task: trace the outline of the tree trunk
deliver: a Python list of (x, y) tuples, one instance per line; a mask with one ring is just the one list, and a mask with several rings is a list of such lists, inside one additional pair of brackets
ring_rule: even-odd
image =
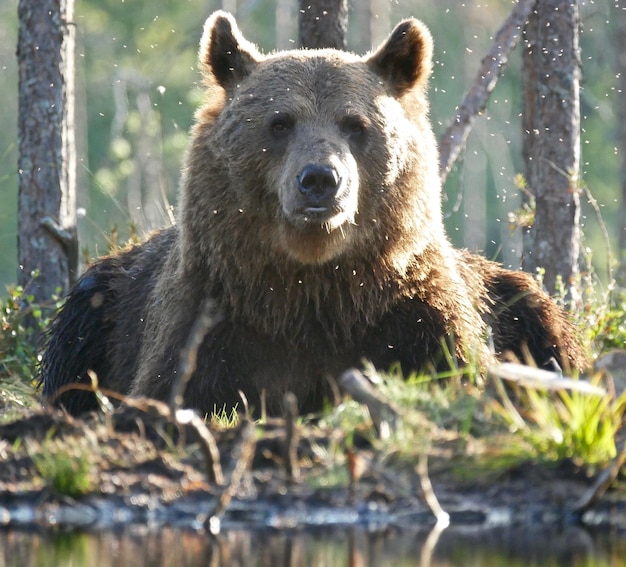
[(309, 48), (325, 48), (346, 49), (347, 41), (348, 11), (347, 0), (299, 0), (299, 41), (300, 47)]
[(371, 24), (372, 18), (372, 4), (373, 0), (359, 0), (359, 2), (351, 2), (350, 11), (351, 26), (359, 32), (352, 35), (352, 49), (357, 53), (365, 53), (372, 49), (373, 44)]
[(626, 7), (622, 6), (616, 2), (612, 10), (613, 32), (613, 41), (615, 56), (615, 73), (618, 78), (617, 92), (622, 93), (615, 98), (615, 109), (618, 147), (622, 155), (621, 170), (621, 201), (619, 235), (619, 263), (617, 275), (618, 283), (622, 289), (626, 289), (626, 104), (624, 104), (624, 93), (626, 93)]
[(67, 292), (77, 269), (78, 251), (76, 233), (75, 175), (76, 165), (74, 130), (74, 43), (73, 0), (20, 0), (18, 5), (19, 27), (17, 52), (19, 72), (18, 141), (19, 148), (18, 169), (18, 281), (37, 304), (47, 302), (56, 291)]
[(555, 292), (557, 279), (561, 276), (568, 300), (575, 302), (578, 298), (576, 278), (578, 271), (579, 243), (579, 191), (580, 131), (579, 86), (580, 68), (578, 35), (579, 17), (577, 0), (543, 0), (538, 2), (530, 16), (524, 32), (525, 46), (523, 57), (524, 106), (523, 119), (523, 149), (526, 166), (525, 171), (527, 186), (534, 198), (536, 208), (533, 224), (525, 230), (522, 264), (525, 270), (533, 273), (539, 268), (544, 269), (544, 284), (551, 293)]

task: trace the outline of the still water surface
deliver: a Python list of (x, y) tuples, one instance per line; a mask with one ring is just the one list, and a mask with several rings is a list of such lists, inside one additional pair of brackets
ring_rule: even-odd
[(301, 567), (398, 567), (409, 566), (432, 567), (523, 567), (619, 567), (626, 566), (626, 534), (592, 533), (576, 528), (568, 528), (560, 530), (541, 528), (505, 528), (486, 531), (463, 528), (449, 528), (440, 533), (404, 529), (373, 533), (360, 529), (344, 529), (308, 531), (229, 530), (216, 537), (190, 530), (170, 529), (151, 530), (134, 528), (118, 532), (36, 532), (0, 531), (0, 567)]

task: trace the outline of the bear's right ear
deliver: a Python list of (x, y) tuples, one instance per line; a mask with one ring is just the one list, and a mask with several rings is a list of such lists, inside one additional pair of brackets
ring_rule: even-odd
[(217, 82), (227, 93), (231, 93), (238, 83), (248, 76), (263, 56), (253, 44), (245, 39), (237, 26), (235, 19), (228, 13), (221, 11), (217, 11), (208, 18), (205, 24), (199, 52), (199, 65), (205, 81), (209, 84)]
[(375, 73), (381, 77), (383, 81), (396, 97), (400, 97), (415, 87), (425, 84), (432, 70), (433, 39), (428, 29), (421, 21), (411, 18), (400, 22), (382, 45), (366, 58), (366, 62)]

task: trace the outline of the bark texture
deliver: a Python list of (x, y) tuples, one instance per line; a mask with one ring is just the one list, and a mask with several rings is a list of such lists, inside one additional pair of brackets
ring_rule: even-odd
[(619, 234), (619, 268), (617, 276), (621, 287), (626, 287), (626, 105), (623, 98), (626, 91), (626, 5), (622, 6), (617, 1), (612, 9), (613, 31), (613, 39), (615, 50), (615, 70), (617, 78), (617, 92), (620, 93), (615, 100), (615, 108), (618, 146), (622, 154), (621, 173), (621, 202)]
[(299, 0), (299, 46), (310, 49), (325, 48), (346, 49), (347, 44), (348, 10), (347, 0)]
[(524, 103), (523, 122), (523, 147), (525, 162), (525, 175), (529, 191), (534, 195), (536, 208), (534, 223), (524, 231), (524, 252), (522, 262), (525, 271), (534, 272), (539, 268), (545, 269), (544, 284), (550, 292), (554, 292), (557, 277), (561, 276), (569, 299), (574, 302), (578, 296), (576, 288), (579, 251), (579, 214), (580, 111), (579, 104), (580, 60), (578, 35), (579, 21), (578, 2), (571, 0), (543, 0), (538, 2), (530, 16), (524, 32), (525, 46), (523, 58)]
[(69, 290), (77, 264), (77, 249), (75, 219), (75, 174), (74, 109), (74, 43), (73, 0), (20, 0), (18, 7), (19, 27), (17, 56), (19, 69), (18, 166), (18, 254), (19, 266), (18, 281), (37, 302), (46, 302), (59, 288), (63, 294)]

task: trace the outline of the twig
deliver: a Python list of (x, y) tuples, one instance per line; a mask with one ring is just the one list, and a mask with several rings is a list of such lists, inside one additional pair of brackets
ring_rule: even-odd
[(366, 406), (369, 412), (370, 416), (380, 438), (385, 439), (390, 437), (392, 430), (396, 429), (400, 418), (398, 411), (378, 392), (373, 388), (371, 384), (358, 369), (350, 369), (343, 373), (339, 380), (339, 385), (342, 390), (347, 393), (356, 401)]
[(432, 563), (432, 558), (434, 551), (442, 533), (448, 526), (448, 525), (437, 522), (433, 527), (423, 545), (420, 554), (420, 567), (430, 567)]
[(614, 280), (612, 267), (613, 261), (613, 254), (612, 252), (609, 234), (599, 206), (591, 191), (587, 186), (583, 185), (582, 189), (587, 197), (588, 203), (594, 211), (595, 216), (602, 234), (603, 239), (607, 253), (606, 267), (607, 271), (607, 281), (611, 284)]
[(78, 271), (79, 250), (76, 226), (75, 225), (68, 228), (63, 227), (51, 217), (46, 216), (41, 219), (40, 225), (54, 238), (59, 242), (65, 251), (68, 261), (68, 266), (70, 274), (70, 283), (72, 286), (76, 279)]
[(582, 495), (574, 505), (573, 510), (576, 512), (581, 513), (586, 510), (603, 495), (616, 479), (622, 467), (626, 461), (626, 444), (621, 451), (609, 466), (602, 470), (599, 474), (593, 485)]
[(44, 228), (54, 237), (59, 241), (64, 248), (69, 249), (76, 247), (76, 233), (74, 229), (64, 228), (55, 221), (52, 217), (47, 216), (42, 218), (40, 225)]
[(293, 393), (289, 392), (284, 395), (285, 431), (286, 438), (285, 441), (285, 465), (288, 476), (291, 481), (298, 481), (300, 474), (297, 452), (299, 437), (299, 433), (296, 422), (298, 415), (298, 409), (296, 396)]
[(175, 420), (177, 424), (192, 427), (197, 434), (201, 442), (201, 449), (203, 453), (207, 467), (207, 475), (210, 483), (222, 486), (224, 483), (224, 479), (220, 460), (220, 456), (216, 441), (214, 437), (207, 427), (203, 419), (191, 410), (178, 410), (175, 415)]
[(349, 475), (349, 485), (350, 501), (354, 501), (359, 480), (366, 471), (370, 468), (371, 462), (353, 448), (353, 447), (345, 446), (345, 453), (346, 463)]
[(172, 386), (169, 404), (172, 415), (182, 406), (184, 393), (186, 387), (196, 368), (198, 350), (210, 329), (219, 321), (219, 317), (215, 312), (215, 302), (210, 298), (205, 298), (201, 305), (199, 313), (191, 329), (189, 336), (185, 345), (181, 352), (179, 369), (177, 373), (176, 378)]
[[(203, 419), (192, 410), (178, 410), (171, 414), (171, 408), (159, 401), (147, 398), (138, 398), (134, 399), (112, 390), (99, 388), (95, 374), (90, 369), (88, 373), (92, 381), (92, 385), (82, 384), (71, 384), (61, 387), (49, 401), (51, 405), (56, 398), (67, 391), (74, 390), (93, 392), (96, 396), (103, 412), (107, 416), (113, 414), (114, 408), (108, 398), (112, 398), (122, 402), (127, 406), (137, 409), (151, 416), (160, 418), (167, 421), (172, 420), (177, 426), (190, 427), (198, 434), (207, 467), (207, 475), (210, 482), (217, 485), (224, 485), (224, 479), (216, 440), (207, 427)], [(136, 424), (140, 429), (144, 426), (139, 419)]]
[(433, 490), (428, 473), (427, 454), (424, 452), (420, 455), (417, 467), (417, 472), (419, 476), (421, 488), (428, 506), (435, 516), (438, 526), (447, 527), (450, 522), (450, 516), (441, 506)]
[(221, 519), (228, 507), (232, 499), (239, 487), (244, 474), (250, 467), (255, 453), (256, 441), (256, 430), (254, 424), (248, 421), (242, 422), (240, 450), (238, 458), (230, 478), (230, 482), (221, 494), (216, 505), (214, 512), (207, 520), (207, 526), (211, 534), (217, 534), (220, 530)]
[(519, 0), (496, 35), (493, 43), (483, 60), (477, 76), (458, 109), (455, 117), (448, 126), (439, 140), (440, 154), (440, 176), (443, 184), (464, 146), (476, 116), (482, 112), (486, 106), (487, 101), (508, 61), (509, 55), (519, 40), (524, 25), (537, 0)]

